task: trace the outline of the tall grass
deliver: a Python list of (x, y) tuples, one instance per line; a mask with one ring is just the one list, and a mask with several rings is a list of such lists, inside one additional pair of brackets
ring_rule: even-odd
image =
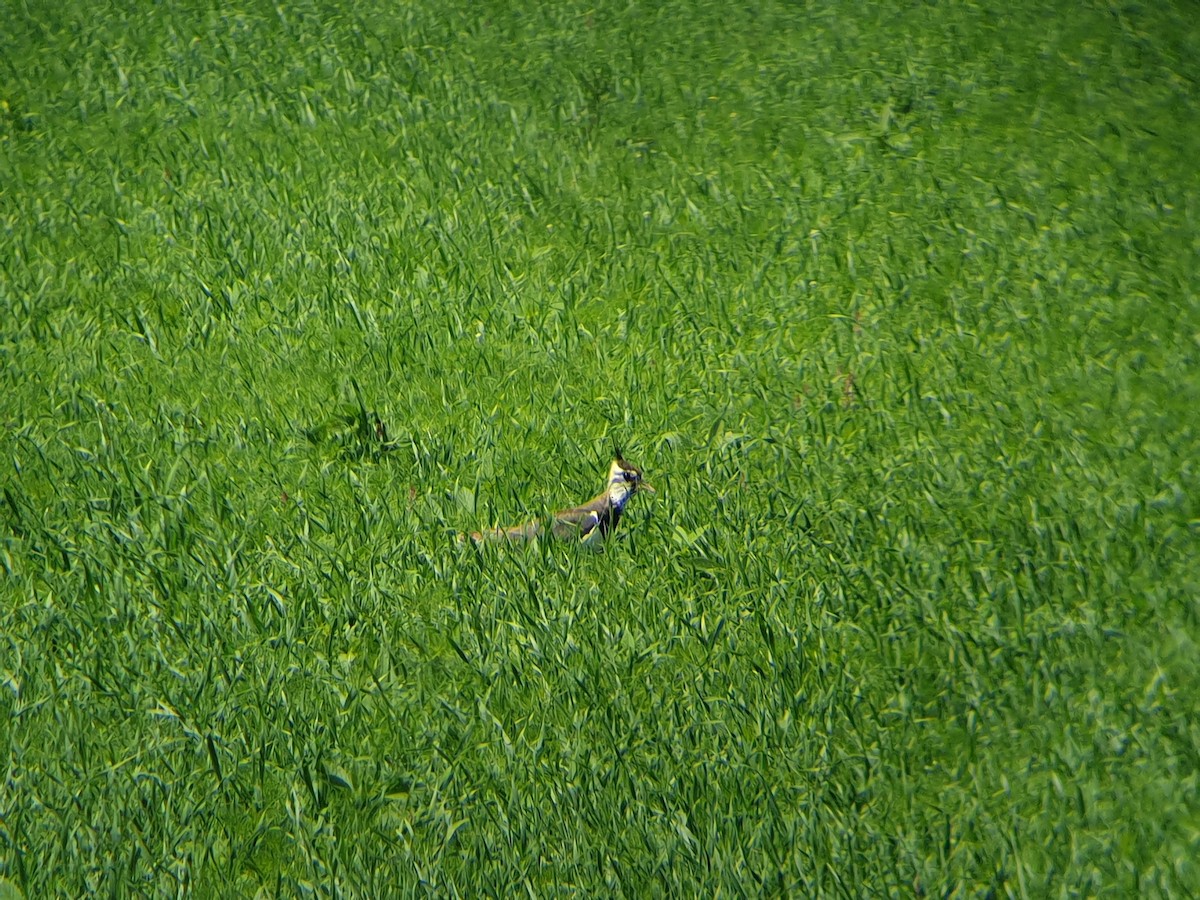
[[(726, 894), (1189, 895), (1200, 890), (1196, 411), (1200, 407), (1195, 19), (1186, 4), (1039, 6), (760, 3), (735, 7), (699, 1), (641, 5), (381, 4), (6, 4), (0, 40), (0, 480), (0, 894)], [(480, 554), (455, 535), (578, 502), (598, 490), (615, 440), (661, 492), (636, 501), (603, 554), (559, 544)]]

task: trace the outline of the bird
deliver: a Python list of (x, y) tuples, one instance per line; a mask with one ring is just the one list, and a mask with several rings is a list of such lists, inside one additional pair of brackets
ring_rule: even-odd
[(586, 503), (555, 513), (548, 524), (536, 519), (520, 525), (473, 532), (468, 536), (477, 546), (497, 542), (519, 543), (533, 540), (548, 531), (555, 538), (565, 540), (577, 540), (589, 546), (597, 546), (615, 530), (629, 499), (639, 491), (657, 493), (656, 489), (644, 480), (640, 469), (623, 459), (618, 449), (609, 469), (607, 485), (598, 495)]

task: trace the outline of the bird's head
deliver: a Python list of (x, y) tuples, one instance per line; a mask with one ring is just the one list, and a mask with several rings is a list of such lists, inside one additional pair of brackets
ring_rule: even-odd
[(644, 481), (641, 470), (623, 459), (619, 452), (611, 463), (608, 482), (608, 490), (610, 501), (618, 509), (622, 508), (631, 496), (639, 490), (656, 493), (655, 489), (648, 483)]

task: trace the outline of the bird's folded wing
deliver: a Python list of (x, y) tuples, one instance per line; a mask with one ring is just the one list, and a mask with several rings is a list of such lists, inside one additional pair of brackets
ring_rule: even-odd
[(499, 542), (517, 543), (531, 540), (539, 536), (543, 530), (541, 521), (534, 520), (521, 525), (505, 528), (488, 529), (481, 532), (472, 532), (470, 536), (476, 544)]
[(552, 528), (555, 536), (561, 538), (585, 538), (597, 528), (601, 521), (601, 512), (593, 508), (589, 505), (566, 510), (556, 513)]

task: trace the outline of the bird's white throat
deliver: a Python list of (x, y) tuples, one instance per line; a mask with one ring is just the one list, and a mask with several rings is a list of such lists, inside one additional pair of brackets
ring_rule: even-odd
[(611, 505), (618, 510), (622, 510), (625, 504), (635, 491), (640, 477), (640, 472), (629, 470), (618, 461), (614, 460), (610, 467), (608, 486), (608, 495)]

